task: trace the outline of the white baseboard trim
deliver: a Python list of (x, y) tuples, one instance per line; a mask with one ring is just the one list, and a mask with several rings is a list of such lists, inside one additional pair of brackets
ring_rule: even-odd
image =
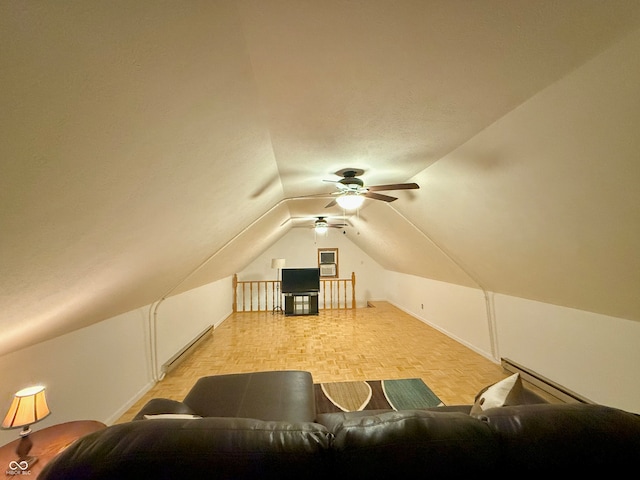
[(115, 412), (105, 420), (102, 422), (107, 425), (111, 425), (119, 419), (123, 415), (139, 400), (156, 384), (152, 380), (144, 386), (131, 398)]
[(435, 324), (434, 324), (423, 318), (413, 312), (406, 309), (400, 305), (395, 303), (391, 301), (388, 302), (404, 312), (431, 327), (437, 330), (445, 335), (461, 344), (487, 359), (496, 364), (500, 364), (500, 360), (493, 357), (490, 352), (487, 352), (480, 349)]

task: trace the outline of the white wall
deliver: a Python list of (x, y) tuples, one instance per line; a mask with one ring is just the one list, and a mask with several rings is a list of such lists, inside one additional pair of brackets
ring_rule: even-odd
[(157, 335), (157, 365), (161, 366), (189, 343), (206, 328), (211, 325), (217, 326), (232, 313), (232, 278), (228, 277), (216, 282), (168, 298), (157, 307), (157, 318), (155, 323)]
[[(30, 385), (41, 384), (46, 386), (51, 415), (34, 426), (34, 431), (71, 420), (94, 419), (109, 424), (114, 422), (154, 384), (151, 366), (149, 331), (150, 305), (16, 352), (0, 357), (0, 414), (4, 416), (16, 391)], [(208, 325), (221, 323), (231, 312), (232, 300), (232, 282), (230, 277), (168, 299), (159, 306), (157, 326), (160, 365), (189, 342)], [(19, 430), (0, 430), (0, 445), (18, 438)]]
[(489, 292), (491, 299), (496, 332), (495, 355), (491, 354), (491, 330), (483, 291), (388, 271), (387, 298), (390, 303), (431, 325), (479, 353), (497, 362), (501, 358), (508, 358), (597, 403), (640, 413), (640, 323), (633, 321), (577, 310)]
[(490, 332), (486, 311), (486, 305), (484, 293), (479, 289), (470, 288), (395, 272), (386, 272), (386, 282), (387, 300), (394, 305), (406, 312), (439, 330), (480, 354), (493, 361), (497, 361), (492, 352)]
[(242, 281), (255, 280), (276, 280), (277, 272), (271, 268), (271, 259), (276, 258), (283, 258), (287, 261), (285, 268), (313, 268), (318, 266), (317, 248), (338, 248), (339, 258), (339, 279), (351, 278), (351, 273), (356, 272), (356, 303), (358, 307), (365, 307), (367, 301), (385, 299), (386, 295), (384, 286), (385, 270), (350, 240), (348, 235), (353, 234), (347, 227), (347, 234), (343, 234), (340, 229), (329, 229), (326, 235), (315, 235), (313, 229), (307, 228), (292, 228), (291, 230), (238, 274), (238, 279)]
[[(138, 309), (62, 336), (7, 355), (0, 358), (1, 386), (0, 405), (2, 416), (6, 413), (14, 393), (24, 387), (42, 383), (47, 389), (47, 397), (51, 415), (41, 422), (33, 426), (34, 430), (71, 420), (94, 419), (108, 423), (120, 416), (122, 407), (133, 402), (151, 386), (150, 364), (148, 360), (148, 338), (146, 333), (147, 309)], [(0, 445), (17, 438), (20, 430), (0, 430)]]
[(640, 323), (633, 321), (502, 295), (495, 295), (495, 305), (500, 355), (523, 365), (595, 402), (640, 414)]

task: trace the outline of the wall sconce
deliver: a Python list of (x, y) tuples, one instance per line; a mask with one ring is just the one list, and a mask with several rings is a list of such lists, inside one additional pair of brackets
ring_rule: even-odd
[(47, 404), (44, 386), (33, 386), (21, 390), (15, 393), (13, 400), (2, 424), (2, 429), (11, 429), (23, 427), (20, 433), (21, 439), (16, 449), (16, 453), (21, 463), (26, 462), (28, 468), (32, 465), (37, 462), (37, 457), (28, 455), (33, 443), (29, 437), (31, 432), (30, 425), (35, 423), (45, 418), (51, 413)]

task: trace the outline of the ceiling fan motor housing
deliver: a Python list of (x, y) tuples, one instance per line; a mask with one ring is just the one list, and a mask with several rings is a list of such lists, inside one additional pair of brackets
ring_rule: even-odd
[(338, 181), (340, 183), (350, 188), (354, 188), (363, 187), (364, 183), (361, 179), (357, 178), (344, 178)]
[(344, 177), (337, 182), (353, 190), (358, 190), (364, 186), (364, 182), (359, 177), (358, 179), (356, 175), (364, 173), (360, 170), (343, 170), (335, 174), (340, 174)]

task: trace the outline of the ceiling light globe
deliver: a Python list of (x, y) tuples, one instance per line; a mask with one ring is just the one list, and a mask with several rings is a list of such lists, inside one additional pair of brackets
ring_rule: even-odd
[(355, 193), (347, 193), (340, 196), (336, 200), (338, 205), (346, 210), (353, 210), (358, 208), (362, 205), (364, 201), (364, 197), (359, 194)]

